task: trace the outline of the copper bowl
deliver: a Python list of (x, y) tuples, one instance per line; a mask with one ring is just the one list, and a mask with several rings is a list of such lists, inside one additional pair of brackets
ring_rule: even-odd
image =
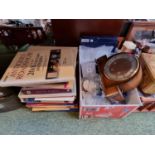
[(137, 87), (138, 87), (138, 86), (140, 83), (142, 79), (142, 67), (140, 66), (138, 71), (135, 76), (130, 79), (130, 80), (123, 83), (119, 85), (119, 88), (124, 92), (126, 92)]
[(139, 61), (138, 57), (135, 56), (131, 54), (123, 53), (119, 53), (114, 55), (110, 57), (109, 57), (105, 65), (104, 66), (104, 74), (106, 77), (108, 79), (112, 81), (119, 82), (117, 83), (116, 83), (123, 92), (126, 92), (137, 87), (140, 83), (142, 79), (142, 68)]

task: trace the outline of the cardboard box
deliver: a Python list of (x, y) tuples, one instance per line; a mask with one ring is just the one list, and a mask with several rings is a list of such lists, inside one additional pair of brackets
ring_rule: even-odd
[[(120, 103), (116, 104), (107, 104), (107, 101), (104, 105), (105, 100), (103, 98), (103, 102), (101, 99), (101, 102), (97, 105), (90, 104), (85, 105), (84, 99), (82, 95), (82, 89), (80, 86), (80, 104), (79, 109), (80, 107), (79, 113), (79, 117), (82, 118), (122, 118), (127, 116), (133, 112), (142, 105), (137, 89), (134, 89), (128, 92), (128, 94), (126, 98), (126, 102), (124, 104)], [(81, 81), (80, 84), (81, 86)]]
[(143, 77), (142, 81), (140, 85), (140, 88), (144, 93), (149, 94), (155, 94), (155, 56), (154, 54), (142, 53), (140, 58), (143, 70)]
[[(103, 96), (95, 99), (93, 98), (86, 102), (86, 98), (83, 94), (82, 79), (82, 71), (81, 67), (83, 62), (80, 58), (84, 59), (83, 58), (80, 54), (81, 50), (83, 50), (80, 45), (79, 52), (79, 67), (80, 85), (80, 97), (79, 114), (79, 118), (122, 118), (127, 116), (133, 112), (140, 106), (142, 106), (142, 105), (137, 89), (134, 89), (128, 92), (126, 97), (126, 101), (122, 104), (122, 103), (113, 104), (109, 101)], [(88, 47), (89, 48), (90, 47), (90, 52), (95, 52), (95, 50), (91, 48), (95, 48), (98, 50), (102, 50), (98, 47), (97, 46), (93, 47), (88, 45), (92, 44), (90, 42), (90, 41), (93, 42), (93, 38), (85, 38), (84, 42), (85, 41), (88, 41), (90, 44), (87, 44), (86, 49), (88, 53), (89, 51)], [(114, 50), (112, 50), (111, 53), (107, 53), (108, 56), (114, 52)], [(86, 44), (81, 44), (83, 48), (83, 46)], [(96, 100), (98, 101), (93, 103), (93, 101), (96, 101)], [(101, 43), (100, 46), (102, 45)], [(95, 61), (95, 58), (94, 59)]]

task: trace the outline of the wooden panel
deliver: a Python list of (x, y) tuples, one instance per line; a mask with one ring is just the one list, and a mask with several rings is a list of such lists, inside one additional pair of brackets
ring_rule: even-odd
[(116, 19), (76, 19), (54, 19), (56, 20), (52, 20), (53, 32), (54, 38), (56, 42), (56, 45), (70, 46), (73, 45), (79, 45), (79, 39), (81, 35), (106, 35), (115, 36), (119, 36), (120, 33), (123, 25), (124, 25), (124, 20)]

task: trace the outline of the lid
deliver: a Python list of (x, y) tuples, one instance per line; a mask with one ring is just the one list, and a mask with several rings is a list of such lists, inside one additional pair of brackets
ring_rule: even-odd
[(104, 73), (107, 78), (114, 81), (125, 81), (133, 77), (137, 72), (139, 68), (139, 63), (138, 59), (134, 55), (125, 53), (118, 53), (120, 54), (116, 54), (109, 58), (104, 67)]

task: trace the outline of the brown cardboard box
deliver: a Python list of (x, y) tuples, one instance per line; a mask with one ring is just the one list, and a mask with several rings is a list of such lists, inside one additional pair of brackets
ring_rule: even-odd
[(142, 53), (140, 58), (143, 70), (143, 76), (142, 81), (140, 85), (140, 89), (145, 93), (148, 94), (154, 94), (155, 92), (155, 56), (154, 54)]

